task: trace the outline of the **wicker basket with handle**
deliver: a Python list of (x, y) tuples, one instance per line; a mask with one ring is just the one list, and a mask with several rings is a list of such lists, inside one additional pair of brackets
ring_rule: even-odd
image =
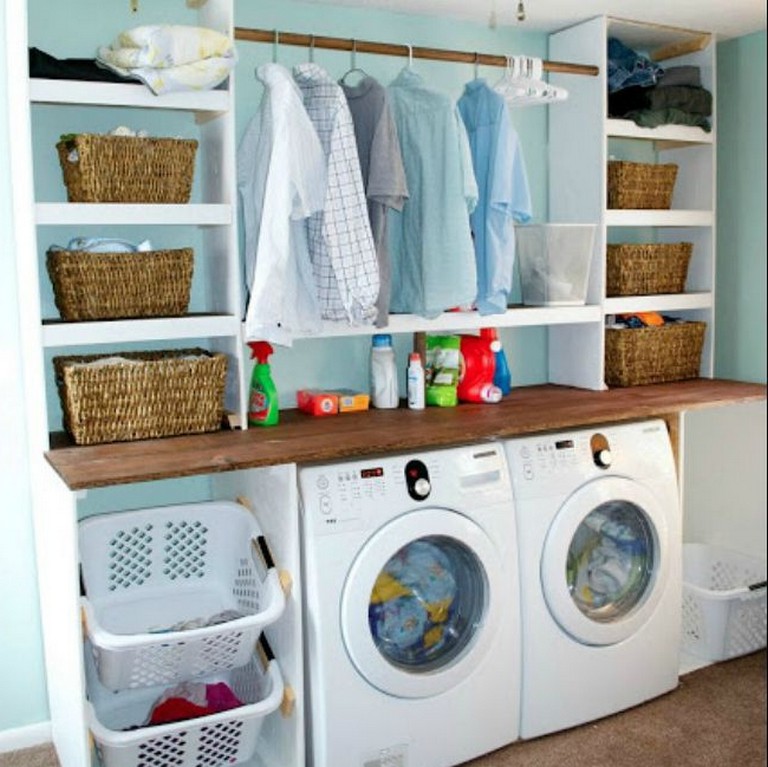
[(670, 209), (673, 192), (678, 170), (677, 164), (653, 164), (622, 161), (608, 161), (608, 184), (608, 209)]
[(697, 378), (699, 374), (706, 323), (694, 321), (639, 328), (607, 328), (605, 332), (605, 381), (608, 386), (624, 387)]
[(214, 431), (220, 427), (224, 411), (224, 395), (228, 362), (226, 355), (207, 351), (200, 348), (55, 357), (53, 361), (66, 430), (77, 444), (92, 444), (115, 441), (126, 441), (184, 434)]
[(83, 133), (69, 136), (56, 144), (69, 202), (110, 203), (155, 203), (176, 204), (189, 202), (194, 172), (195, 157), (198, 144), (197, 140), (187, 139), (104, 135)]
[(607, 245), (607, 285), (606, 292), (608, 297), (623, 296), (682, 293), (685, 289), (688, 268), (692, 254), (693, 246), (691, 242), (677, 242), (679, 243), (613, 244)]
[(195, 255), (190, 247), (178, 249), (136, 252), (93, 252), (74, 250), (54, 249), (48, 250), (46, 264), (53, 287), (55, 303), (63, 320), (72, 321), (179, 316), (186, 313), (189, 302)]

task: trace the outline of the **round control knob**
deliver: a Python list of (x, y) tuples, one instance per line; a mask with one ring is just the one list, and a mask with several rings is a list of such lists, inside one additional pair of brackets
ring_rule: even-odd
[(597, 466), (603, 468), (607, 468), (611, 465), (612, 461), (612, 455), (610, 450), (606, 448), (598, 450), (594, 454), (594, 461)]
[(429, 481), (425, 478), (418, 478), (414, 484), (414, 491), (419, 497), (424, 498), (428, 496), (431, 490), (431, 485)]

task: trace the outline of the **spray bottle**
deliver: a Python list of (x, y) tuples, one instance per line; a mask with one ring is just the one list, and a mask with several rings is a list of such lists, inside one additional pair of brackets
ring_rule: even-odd
[(257, 360), (253, 367), (251, 379), (248, 408), (248, 426), (268, 426), (277, 424), (279, 420), (279, 414), (277, 390), (272, 378), (268, 358), (274, 352), (273, 347), (267, 342), (263, 341), (247, 342), (251, 350), (251, 358)]

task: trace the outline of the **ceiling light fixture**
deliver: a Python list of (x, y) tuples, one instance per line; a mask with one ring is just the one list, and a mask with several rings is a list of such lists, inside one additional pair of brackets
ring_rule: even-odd
[(495, 0), (492, 3), (491, 11), (489, 18), (489, 29), (495, 30), (497, 26), (497, 22), (496, 5)]
[(524, 4), (523, 0), (519, 0), (517, 7), (516, 17), (518, 21), (523, 22), (526, 18), (526, 13)]

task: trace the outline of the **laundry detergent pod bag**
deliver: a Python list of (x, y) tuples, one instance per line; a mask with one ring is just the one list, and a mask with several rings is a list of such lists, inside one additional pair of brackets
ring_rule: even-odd
[(461, 338), (457, 335), (448, 335), (444, 336), (428, 335), (426, 339), (425, 396), (426, 405), (446, 407), (452, 407), (458, 405), (458, 397), (457, 390), (460, 377), (460, 367), (461, 361), (460, 348)]

